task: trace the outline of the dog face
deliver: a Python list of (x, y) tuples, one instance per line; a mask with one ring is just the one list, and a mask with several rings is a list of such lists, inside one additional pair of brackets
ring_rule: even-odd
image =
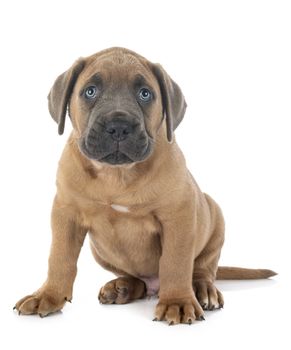
[(165, 116), (167, 127), (168, 142), (172, 142), (172, 133), (183, 118), (186, 106), (185, 100), (179, 87), (170, 78), (161, 66), (152, 64), (142, 57), (128, 50), (119, 48), (113, 48), (101, 52), (87, 58), (78, 60), (69, 70), (58, 77), (49, 94), (49, 109), (52, 116), (59, 124), (59, 133), (63, 134), (66, 111), (68, 106), (69, 112), (81, 152), (87, 157), (92, 160), (113, 165), (124, 165), (144, 161), (152, 154), (154, 143)]
[(118, 52), (114, 54), (104, 55), (93, 61), (80, 75), (73, 94), (70, 106), (75, 128), (79, 131), (80, 138), (79, 143), (80, 150), (88, 157), (97, 161), (117, 165), (142, 161), (150, 155), (153, 149), (155, 135), (162, 118), (162, 106), (158, 83), (154, 76), (136, 57)]

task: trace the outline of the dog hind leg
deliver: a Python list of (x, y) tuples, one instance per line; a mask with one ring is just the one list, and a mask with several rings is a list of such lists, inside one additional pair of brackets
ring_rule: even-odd
[(224, 303), (223, 297), (220, 291), (215, 287), (214, 283), (216, 276), (221, 249), (224, 241), (224, 222), (222, 214), (219, 208), (213, 200), (209, 196), (205, 196), (208, 202), (215, 221), (213, 232), (206, 246), (195, 260), (194, 264), (193, 281), (193, 288), (196, 296), (200, 304), (204, 310), (212, 310), (223, 307)]
[(105, 284), (100, 290), (98, 298), (101, 304), (123, 304), (128, 303), (134, 300), (144, 298), (146, 295), (146, 287), (145, 283), (141, 280), (137, 278), (129, 276), (124, 277), (119, 277)]

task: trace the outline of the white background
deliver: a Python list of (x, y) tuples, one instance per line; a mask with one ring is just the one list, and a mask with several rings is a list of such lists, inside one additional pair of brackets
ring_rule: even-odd
[[(291, 172), (290, 162), (291, 72), (291, 9), (289, 1), (233, 1), (125, 1), (27, 1), (11, 1), (1, 2), (0, 8), (1, 62), (0, 186), (1, 216), (0, 297), (1, 349), (102, 348), (137, 349), (217, 348), (255, 349), (290, 349), (290, 265), (290, 224)], [(50, 241), (50, 209), (55, 190), (55, 176), (58, 159), (71, 127), (68, 122), (65, 137), (57, 136), (57, 127), (48, 113), (46, 96), (55, 78), (64, 71), (78, 58), (112, 46), (124, 46), (138, 52), (154, 62), (160, 62), (182, 88), (189, 106), (184, 120), (176, 132), (178, 142), (184, 152), (189, 167), (202, 189), (212, 195), (222, 207), (227, 224), (226, 241), (220, 264), (250, 267), (265, 267), (278, 271), (279, 275), (272, 280), (249, 282), (218, 282), (225, 297), (225, 310), (206, 314), (206, 321), (189, 326), (184, 325), (169, 327), (162, 323), (152, 322), (155, 300), (139, 302), (123, 306), (101, 306), (97, 299), (98, 289), (113, 276), (102, 270), (94, 261), (86, 241), (79, 260), (79, 272), (75, 284), (73, 304), (66, 306), (62, 313), (43, 319), (36, 317), (20, 317), (11, 310), (18, 299), (38, 288), (45, 279)]]

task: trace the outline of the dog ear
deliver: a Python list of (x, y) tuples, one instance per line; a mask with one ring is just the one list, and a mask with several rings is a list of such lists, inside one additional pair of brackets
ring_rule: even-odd
[(68, 105), (74, 86), (79, 75), (83, 69), (85, 65), (85, 59), (80, 59), (75, 62), (71, 68), (59, 76), (56, 80), (49, 93), (48, 98), (48, 105), (49, 111), (52, 117), (58, 124), (58, 131), (59, 135), (62, 135), (64, 131), (66, 114)]
[(162, 99), (164, 116), (166, 117), (167, 137), (168, 141), (172, 143), (173, 136), (173, 132), (181, 122), (184, 116), (186, 109), (187, 105), (184, 97), (182, 92), (180, 88), (170, 77), (162, 67), (162, 66), (156, 63), (153, 67), (153, 71), (159, 83)]

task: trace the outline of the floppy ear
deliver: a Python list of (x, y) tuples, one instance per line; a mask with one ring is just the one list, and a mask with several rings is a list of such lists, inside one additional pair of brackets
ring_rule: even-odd
[(167, 136), (168, 141), (172, 143), (173, 136), (173, 132), (181, 122), (184, 116), (187, 105), (185, 99), (179, 86), (173, 81), (162, 67), (162, 66), (156, 63), (153, 67), (153, 71), (158, 80), (162, 97), (163, 108), (163, 112), (166, 118)]
[(52, 117), (58, 124), (58, 132), (61, 136), (63, 134), (65, 125), (65, 119), (67, 111), (68, 104), (76, 81), (83, 68), (85, 64), (85, 60), (81, 59), (75, 62), (71, 68), (59, 76), (56, 80), (48, 95), (48, 105), (49, 111)]

